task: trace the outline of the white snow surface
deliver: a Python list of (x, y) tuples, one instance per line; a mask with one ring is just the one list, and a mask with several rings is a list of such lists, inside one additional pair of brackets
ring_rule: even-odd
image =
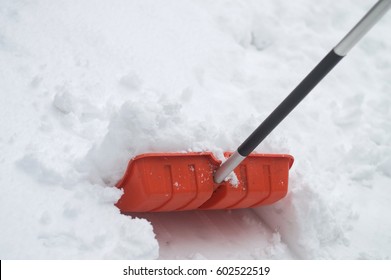
[(144, 152), (213, 151), (220, 159), (224, 150), (234, 150), (366, 12), (374, 2), (367, 0), (315, 1), (219, 0), (142, 0), (0, 0), (0, 259), (343, 259), (391, 259), (391, 44), (391, 15), (386, 15), (351, 52), (255, 151), (266, 153), (291, 153), (296, 159), (291, 170), (289, 192), (286, 198), (273, 205), (256, 209), (141, 214), (136, 217), (121, 215), (114, 205), (123, 192), (112, 186), (120, 179), (130, 158)]

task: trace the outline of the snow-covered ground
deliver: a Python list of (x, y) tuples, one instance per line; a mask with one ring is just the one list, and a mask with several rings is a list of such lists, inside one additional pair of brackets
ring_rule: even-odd
[(374, 2), (368, 0), (314, 1), (218, 0), (116, 1), (74, 0), (0, 0), (0, 259), (133, 259), (163, 258), (228, 259), (387, 259), (391, 258), (391, 85), (391, 15), (387, 15), (280, 126), (256, 150), (260, 152), (291, 153), (295, 158), (287, 197), (274, 205), (252, 210), (141, 214), (135, 217), (121, 215), (114, 205), (122, 193), (113, 186), (123, 173), (130, 158), (142, 152), (193, 151), (212, 150), (218, 157), (226, 150), (234, 150), (250, 133), (368, 10)]

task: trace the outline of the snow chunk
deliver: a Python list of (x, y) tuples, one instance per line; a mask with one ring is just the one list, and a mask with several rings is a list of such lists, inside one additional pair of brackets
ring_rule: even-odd
[(53, 102), (53, 106), (62, 113), (67, 114), (71, 113), (73, 110), (73, 105), (72, 96), (69, 92), (65, 91), (61, 91), (55, 95)]

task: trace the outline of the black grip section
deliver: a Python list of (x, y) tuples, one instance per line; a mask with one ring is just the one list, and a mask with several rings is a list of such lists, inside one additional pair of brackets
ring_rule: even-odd
[(258, 127), (239, 147), (238, 150), (239, 154), (245, 157), (251, 153), (270, 133), (309, 93), (329, 72), (343, 57), (338, 55), (332, 49), (320, 62), (301, 82), (283, 101)]

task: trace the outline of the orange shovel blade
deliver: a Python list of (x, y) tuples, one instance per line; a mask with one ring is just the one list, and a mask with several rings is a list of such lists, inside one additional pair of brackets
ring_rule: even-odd
[[(117, 187), (123, 189), (124, 193), (116, 204), (123, 213), (134, 212), (151, 212), (189, 210), (200, 209), (204, 210), (213, 209), (223, 209), (246, 208), (270, 204), (284, 197), (287, 193), (289, 168), (293, 165), (293, 156), (286, 155), (250, 154), (234, 171), (239, 183), (235, 185), (228, 181), (218, 184), (214, 183), (213, 178), (214, 173), (222, 162), (217, 160), (212, 153), (206, 152), (200, 153), (167, 153), (145, 154), (140, 155), (131, 160), (123, 178), (117, 183)], [(230, 153), (226, 153), (227, 158)]]

